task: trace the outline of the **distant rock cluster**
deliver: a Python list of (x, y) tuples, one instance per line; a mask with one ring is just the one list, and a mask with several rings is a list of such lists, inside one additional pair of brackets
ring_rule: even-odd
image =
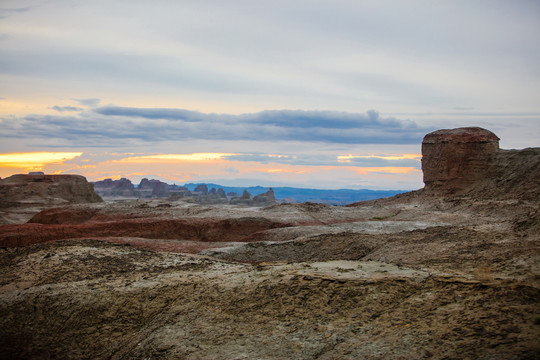
[(105, 197), (154, 198), (174, 200), (181, 200), (205, 204), (228, 204), (251, 205), (265, 205), (274, 204), (276, 201), (273, 189), (271, 188), (265, 193), (253, 196), (245, 189), (241, 196), (233, 192), (226, 193), (222, 188), (211, 188), (210, 190), (206, 184), (200, 184), (191, 192), (187, 187), (168, 184), (159, 180), (143, 178), (140, 183), (136, 186), (127, 178), (123, 178), (118, 180), (107, 179), (99, 181), (93, 183), (95, 191), (101, 196)]

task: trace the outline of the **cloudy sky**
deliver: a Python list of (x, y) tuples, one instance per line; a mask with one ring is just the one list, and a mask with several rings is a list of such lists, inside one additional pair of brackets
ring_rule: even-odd
[(422, 187), (420, 144), (423, 136), (434, 129), (477, 125), (494, 131), (501, 139), (501, 148), (540, 147), (540, 2), (535, 0), (496, 1), (358, 0), (202, 0), (158, 1), (0, 0), (0, 177), (31, 171), (84, 174), (89, 180), (128, 177), (137, 183), (143, 176), (177, 183), (210, 181), (228, 185), (255, 185), (330, 188), (413, 189)]

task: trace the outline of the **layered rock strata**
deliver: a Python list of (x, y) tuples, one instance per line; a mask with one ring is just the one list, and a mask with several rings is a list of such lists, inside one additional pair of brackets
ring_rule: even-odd
[(31, 204), (44, 205), (51, 205), (67, 203), (94, 203), (103, 201), (95, 192), (92, 184), (88, 183), (85, 177), (78, 175), (25, 175), (21, 174), (11, 176), (0, 181), (0, 208), (4, 208)]
[(438, 130), (428, 134), (424, 138), (422, 144), (422, 164), (423, 178), (426, 190), (442, 190), (450, 193), (462, 191), (468, 188), (478, 180), (485, 178), (499, 148), (499, 138), (490, 131), (476, 127)]
[(499, 149), (499, 139), (493, 132), (477, 127), (466, 127), (464, 128), (438, 130), (425, 136), (422, 145), (422, 161), (423, 179), (425, 184), (424, 193), (429, 194), (456, 195), (468, 195), (480, 199), (511, 199), (534, 200), (540, 198), (540, 148), (529, 148), (521, 150), (505, 150)]

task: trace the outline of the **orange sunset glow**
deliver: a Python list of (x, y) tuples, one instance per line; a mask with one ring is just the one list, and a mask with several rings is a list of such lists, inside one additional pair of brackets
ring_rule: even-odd
[(317, 181), (327, 181), (336, 177), (351, 182), (356, 178), (363, 179), (382, 179), (388, 176), (409, 176), (418, 177), (419, 169), (409, 166), (364, 166), (353, 164), (351, 160), (365, 159), (370, 160), (377, 159), (398, 161), (403, 160), (418, 160), (418, 154), (369, 155), (335, 155), (335, 165), (303, 164), (295, 164), (296, 155), (276, 154), (257, 155), (269, 159), (263, 162), (248, 159), (238, 160), (234, 157), (239, 153), (212, 152), (141, 155), (133, 153), (111, 153), (116, 159), (93, 158), (81, 152), (33, 152), (31, 153), (20, 153), (0, 154), (0, 175), (4, 177), (9, 175), (31, 171), (42, 171), (53, 174), (70, 173), (81, 174), (93, 182), (105, 178), (118, 179), (126, 177), (138, 182), (143, 177), (156, 177), (169, 182), (181, 184), (191, 181), (203, 181), (210, 179), (234, 180), (243, 178), (256, 179), (262, 183), (280, 183), (293, 181), (298, 186)]
[(69, 160), (82, 155), (82, 152), (31, 152), (29, 153), (16, 153), (0, 154), (0, 168), (13, 168), (31, 170), (39, 170), (48, 164), (60, 164), (67, 160)]
[(119, 160), (122, 162), (139, 163), (162, 162), (160, 163), (169, 162), (183, 162), (181, 161), (199, 162), (220, 160), (224, 157), (229, 156), (236, 154), (226, 153), (195, 153), (191, 154), (165, 154), (151, 155), (130, 157)]

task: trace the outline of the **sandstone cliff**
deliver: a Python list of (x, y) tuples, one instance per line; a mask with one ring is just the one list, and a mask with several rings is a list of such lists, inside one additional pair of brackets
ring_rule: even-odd
[(40, 175), (42, 174), (27, 175), (19, 174), (0, 180), (0, 209), (11, 209), (16, 208), (21, 210), (13, 211), (2, 217), (0, 221), (6, 223), (23, 220), (28, 220), (32, 215), (41, 210), (48, 207), (74, 203), (94, 203), (103, 201), (96, 193), (92, 185), (83, 176), (77, 175)]
[(0, 181), (0, 207), (9, 207), (32, 202), (36, 202), (42, 204), (67, 203), (86, 203), (101, 202), (102, 200), (95, 192), (93, 187), (83, 176), (77, 175), (24, 175), (20, 174), (11, 176)]
[(463, 128), (438, 130), (426, 135), (422, 143), (422, 167), (425, 185), (424, 193), (429, 194), (452, 195), (469, 195), (479, 199), (495, 198), (500, 199), (516, 199), (529, 200), (540, 199), (540, 148), (531, 148), (520, 150), (499, 150), (499, 139), (493, 132), (477, 127), (467, 127)]
[(122, 178), (118, 180), (106, 179), (100, 181), (94, 182), (94, 188), (96, 192), (101, 196), (116, 197), (114, 196), (127, 197), (134, 197), (134, 186), (130, 180), (126, 178)]

